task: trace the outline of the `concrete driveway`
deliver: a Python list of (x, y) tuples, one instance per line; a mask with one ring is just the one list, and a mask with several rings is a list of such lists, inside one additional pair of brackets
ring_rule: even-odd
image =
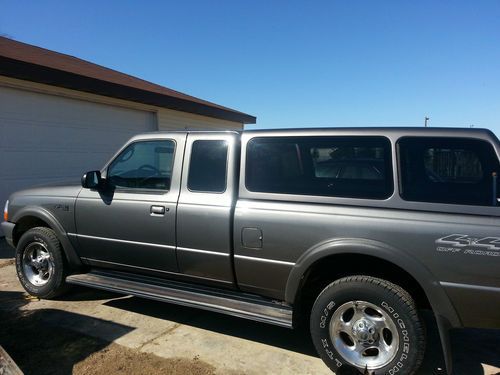
[[(0, 343), (26, 373), (57, 373), (61, 374), (78, 373), (114, 373), (109, 368), (117, 368), (116, 372), (143, 373), (153, 373), (151, 369), (164, 367), (163, 373), (182, 374), (312, 374), (316, 375), (331, 374), (316, 355), (307, 334), (282, 328), (189, 308), (83, 288), (76, 288), (67, 296), (56, 301), (37, 300), (26, 295), (17, 280), (11, 258), (13, 253), (0, 239), (0, 319), (3, 313), (7, 318), (0, 321)], [(453, 335), (455, 375), (487, 375), (500, 374), (500, 331), (462, 330)], [(431, 319), (427, 316), (430, 326), (428, 333), (429, 343), (423, 367), (418, 374), (425, 375), (436, 373), (443, 365), (439, 339)], [(136, 367), (126, 368), (117, 364), (113, 353), (120, 349), (126, 351), (125, 357), (131, 358)], [(111, 367), (102, 370), (98, 365), (109, 361)], [(184, 360), (190, 363), (185, 366), (176, 366)], [(158, 359), (177, 362), (162, 362)], [(94, 362), (86, 363), (90, 357)], [(29, 341), (35, 342), (31, 348)]]

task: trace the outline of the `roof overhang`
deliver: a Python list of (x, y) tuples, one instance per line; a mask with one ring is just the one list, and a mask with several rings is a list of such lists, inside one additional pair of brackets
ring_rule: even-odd
[(9, 58), (4, 56), (0, 56), (0, 75), (40, 83), (111, 97), (191, 113), (204, 116), (242, 123), (251, 124), (256, 123), (256, 117), (239, 112), (235, 112), (179, 98), (102, 80), (44, 66)]

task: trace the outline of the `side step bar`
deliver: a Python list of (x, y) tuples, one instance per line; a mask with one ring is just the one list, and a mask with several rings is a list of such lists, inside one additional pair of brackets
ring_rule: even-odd
[(273, 301), (249, 294), (213, 288), (143, 276), (134, 275), (122, 272), (94, 270), (88, 273), (68, 276), (65, 280), (69, 283), (125, 294), (186, 306), (194, 307), (252, 320), (268, 323), (292, 329), (292, 310), (291, 306)]

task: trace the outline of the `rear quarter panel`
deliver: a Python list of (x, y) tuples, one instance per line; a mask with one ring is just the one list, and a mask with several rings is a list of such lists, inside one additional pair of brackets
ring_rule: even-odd
[[(486, 286), (500, 289), (500, 275), (498, 271), (500, 251), (492, 250), (486, 255), (480, 252), (466, 251), (469, 247), (458, 248), (447, 244), (440, 243), (440, 239), (456, 233), (466, 234), (479, 238), (497, 235), (500, 218), (417, 212), (411, 212), (398, 210), (282, 203), (277, 202), (239, 201), (236, 209), (235, 220), (235, 238), (240, 238), (243, 227), (254, 227), (262, 229), (263, 243), (262, 249), (252, 249), (244, 247), (241, 242), (235, 244), (235, 271), (241, 288), (281, 299), (292, 299), (293, 293), (287, 296), (286, 292), (292, 274), (298, 279), (312, 262), (324, 256), (349, 252), (371, 255), (387, 260), (406, 270), (422, 285), (432, 303), (433, 296), (437, 307), (442, 305), (442, 299), (450, 297), (465, 325), (495, 325), (500, 307), (500, 299), (490, 290), (483, 291), (482, 310), (475, 308), (477, 288), (473, 286)], [(442, 311), (447, 315), (454, 313)]]

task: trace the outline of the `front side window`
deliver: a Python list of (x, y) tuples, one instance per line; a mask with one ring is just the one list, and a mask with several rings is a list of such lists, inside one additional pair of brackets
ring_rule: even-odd
[(226, 190), (226, 181), (227, 163), (228, 145), (226, 141), (220, 140), (198, 140), (193, 142), (192, 146), (187, 186), (190, 191), (221, 193)]
[(143, 141), (132, 143), (122, 151), (108, 167), (107, 180), (112, 186), (120, 188), (169, 190), (170, 186), (175, 148), (175, 142), (171, 140), (156, 140), (154, 141)]
[(343, 197), (377, 199), (385, 199), (392, 195), (393, 187), (391, 152), (390, 141), (384, 137), (360, 137), (272, 137), (254, 138), (248, 143), (246, 165), (246, 186), (249, 191), (288, 194), (313, 195), (335, 197)]
[(473, 205), (492, 205), (493, 199), (493, 172), (500, 172), (498, 159), (491, 145), (485, 141), (473, 139), (453, 138), (407, 137), (398, 141), (401, 175), (401, 194), (403, 199), (411, 201)]

